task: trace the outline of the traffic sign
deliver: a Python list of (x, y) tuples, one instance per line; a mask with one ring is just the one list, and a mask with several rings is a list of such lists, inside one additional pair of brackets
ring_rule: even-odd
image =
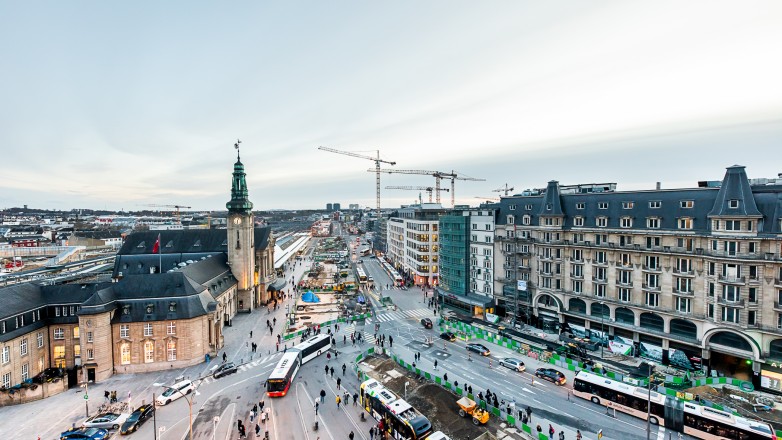
[(84, 394), (84, 400), (88, 400), (88, 394)]

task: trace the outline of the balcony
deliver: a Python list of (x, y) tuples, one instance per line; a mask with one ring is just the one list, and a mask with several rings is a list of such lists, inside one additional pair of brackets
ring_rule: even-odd
[(662, 271), (661, 267), (659, 266), (653, 266), (643, 265), (642, 268), (643, 271), (648, 272), (661, 273)]
[(745, 284), (745, 277), (743, 276), (732, 276), (718, 275), (718, 280), (723, 283), (732, 284)]
[(517, 266), (518, 270), (525, 271), (530, 271), (531, 269), (532, 268), (528, 265), (519, 265)]
[(594, 260), (592, 261), (593, 265), (598, 266), (607, 267), (608, 265), (608, 264), (607, 260), (602, 261)]
[(542, 255), (538, 257), (540, 261), (546, 262), (550, 262), (554, 260), (553, 256), (544, 256)]
[(579, 274), (571, 273), (570, 276), (570, 278), (577, 280), (583, 280), (584, 278), (584, 277), (583, 273)]
[(592, 278), (592, 282), (594, 283), (603, 284), (607, 284), (607, 278), (600, 278), (593, 276)]
[(773, 307), (775, 310), (782, 311), (782, 304), (778, 301), (774, 301), (773, 303)]
[(691, 289), (687, 290), (683, 290), (676, 288), (675, 287), (672, 291), (673, 294), (681, 296), (693, 296), (695, 292)]
[(643, 283), (642, 285), (642, 289), (646, 291), (655, 292), (659, 292), (661, 291), (661, 287), (659, 285), (653, 286), (650, 285), (646, 283)]
[(682, 270), (675, 268), (673, 270), (673, 274), (678, 276), (689, 277), (694, 277), (695, 275), (694, 270)]
[(782, 287), (782, 278), (776, 278), (774, 282), (776, 288), (777, 287)]
[(584, 261), (583, 257), (577, 259), (573, 257), (569, 257), (568, 260), (572, 263), (584, 263)]
[(528, 250), (517, 249), (515, 252), (515, 253), (523, 256), (527, 256), (531, 255), (531, 252), (527, 249)]
[(723, 297), (717, 297), (717, 302), (720, 304), (732, 306), (743, 307), (745, 304), (745, 300), (743, 299), (730, 300)]
[(633, 281), (626, 281), (617, 280), (616, 285), (620, 287), (633, 287)]

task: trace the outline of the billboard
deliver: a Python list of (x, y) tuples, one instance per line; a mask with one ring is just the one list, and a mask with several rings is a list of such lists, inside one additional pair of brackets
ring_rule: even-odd
[(527, 281), (525, 280), (517, 280), (517, 290), (527, 291)]

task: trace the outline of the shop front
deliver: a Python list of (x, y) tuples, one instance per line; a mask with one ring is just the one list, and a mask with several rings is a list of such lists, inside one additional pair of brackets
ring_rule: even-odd
[(486, 313), (492, 313), (495, 311), (493, 305), (493, 298), (484, 296), (471, 294), (465, 295), (458, 295), (436, 288), (439, 303), (443, 307), (451, 309), (460, 314), (470, 316), (476, 318), (484, 319)]

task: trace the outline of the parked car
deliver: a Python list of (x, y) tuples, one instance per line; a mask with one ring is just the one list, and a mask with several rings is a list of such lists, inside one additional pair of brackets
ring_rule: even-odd
[(440, 334), (440, 338), (452, 342), (456, 341), (456, 336), (454, 333), (450, 332), (444, 332)]
[(195, 388), (191, 380), (183, 380), (169, 387), (165, 387), (165, 391), (156, 398), (156, 403), (162, 406), (180, 398), (187, 394), (190, 394)]
[(62, 368), (47, 368), (32, 378), (33, 383), (39, 383), (50, 382), (57, 378), (61, 378), (65, 377), (65, 370)]
[(433, 328), (433, 323), (431, 319), (429, 318), (424, 318), (420, 320), (421, 325), (426, 328), (429, 329)]
[(128, 418), (129, 414), (108, 413), (104, 413), (89, 418), (81, 425), (86, 428), (91, 428), (118, 429), (124, 422)]
[(524, 362), (518, 359), (512, 358), (504, 358), (499, 361), (499, 366), (503, 366), (516, 371), (521, 372), (525, 371), (525, 366)]
[(213, 376), (215, 379), (224, 376), (237, 372), (238, 370), (234, 363), (228, 362), (221, 365), (214, 371)]
[(563, 385), (566, 383), (566, 379), (565, 374), (557, 370), (549, 368), (540, 368), (536, 370), (535, 375), (540, 378), (548, 380), (558, 385)]
[(96, 428), (76, 428), (63, 432), (60, 436), (60, 440), (105, 440), (108, 436), (108, 432), (106, 429)]
[(155, 406), (152, 404), (146, 404), (138, 407), (127, 419), (121, 426), (120, 434), (125, 435), (134, 432), (148, 419), (152, 417), (155, 411)]
[(466, 347), (468, 351), (472, 351), (480, 354), (483, 356), (489, 356), (491, 352), (490, 351), (489, 349), (481, 344), (472, 343), (467, 345)]

